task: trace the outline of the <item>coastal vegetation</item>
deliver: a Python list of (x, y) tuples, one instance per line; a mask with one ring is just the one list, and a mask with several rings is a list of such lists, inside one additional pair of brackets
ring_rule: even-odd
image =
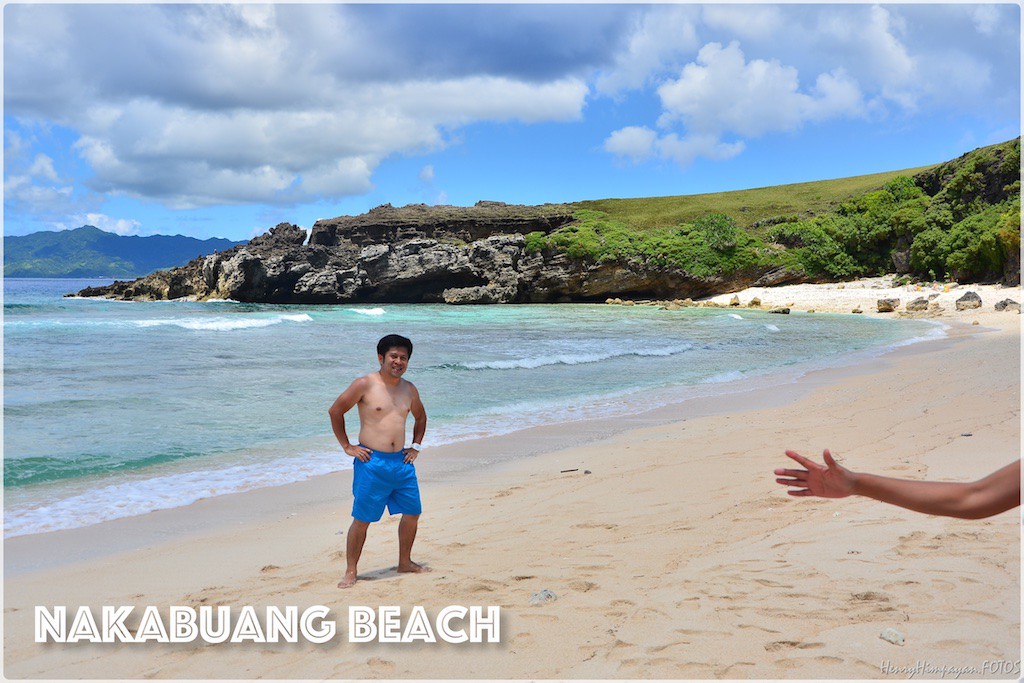
[(703, 195), (638, 199), (611, 199), (575, 203), (574, 221), (549, 233), (534, 232), (526, 236), (526, 251), (559, 250), (571, 256), (601, 261), (639, 262), (648, 266), (680, 268), (697, 277), (724, 276), (775, 266), (820, 281), (894, 273), (913, 278), (1019, 282), (1020, 216), (1020, 138), (974, 151), (940, 165), (843, 179)]

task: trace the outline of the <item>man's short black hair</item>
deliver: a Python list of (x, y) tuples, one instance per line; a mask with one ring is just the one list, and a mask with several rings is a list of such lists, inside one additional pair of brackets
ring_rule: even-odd
[(407, 350), (409, 357), (411, 357), (413, 350), (413, 345), (410, 339), (403, 336), (395, 334), (389, 334), (380, 339), (377, 345), (377, 352), (378, 356), (384, 356), (391, 348), (401, 348)]

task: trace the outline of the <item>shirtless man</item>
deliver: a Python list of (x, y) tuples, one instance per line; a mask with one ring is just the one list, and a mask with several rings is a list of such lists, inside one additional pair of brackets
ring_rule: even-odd
[[(427, 417), (416, 387), (402, 378), (412, 353), (412, 341), (399, 335), (387, 335), (378, 342), (377, 350), (380, 370), (357, 379), (339, 396), (329, 410), (333, 431), (345, 453), (354, 458), (352, 523), (348, 533), (346, 554), (347, 570), (337, 587), (348, 588), (357, 582), (357, 566), (370, 524), (379, 520), (386, 505), (391, 515), (403, 514), (398, 528), (399, 544), (398, 573), (419, 573), (431, 570), (411, 560), (411, 550), (416, 535), (421, 506), (414, 462), (418, 456), (426, 427)], [(346, 432), (344, 414), (357, 405), (360, 422), (359, 444), (351, 444)], [(406, 420), (411, 411), (414, 418), (413, 441), (411, 448), (404, 448)]]

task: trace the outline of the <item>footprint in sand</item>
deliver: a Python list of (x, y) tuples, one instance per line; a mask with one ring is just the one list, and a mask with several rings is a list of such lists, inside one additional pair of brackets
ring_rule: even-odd
[(866, 591), (852, 594), (852, 601), (869, 602), (889, 602), (889, 597), (882, 593), (871, 591)]
[(588, 581), (577, 580), (569, 583), (568, 588), (581, 592), (588, 592), (599, 587), (598, 584)]
[(275, 571), (280, 569), (280, 567), (272, 564), (267, 564), (260, 569), (261, 573), (266, 573)]
[(769, 643), (764, 646), (764, 649), (769, 652), (774, 652), (789, 649), (818, 649), (826, 646), (824, 643), (818, 642), (804, 643), (797, 641), (783, 640)]
[(474, 593), (493, 592), (501, 585), (496, 583), (479, 581), (469, 586), (468, 591)]

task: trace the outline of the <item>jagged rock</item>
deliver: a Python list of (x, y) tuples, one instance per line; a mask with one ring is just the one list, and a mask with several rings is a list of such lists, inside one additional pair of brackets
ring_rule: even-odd
[(969, 291), (960, 298), (956, 300), (955, 306), (958, 311), (980, 308), (982, 305), (982, 301), (979, 295), (973, 291)]
[(596, 260), (572, 256), (555, 248), (527, 249), (526, 235), (537, 232), (547, 234), (574, 220), (572, 205), (515, 206), (496, 202), (481, 202), (472, 207), (411, 205), (399, 209), (386, 204), (361, 215), (317, 221), (309, 235), (300, 227), (285, 222), (247, 243), (132, 282), (117, 282), (107, 287), (83, 290), (79, 295), (131, 299), (232, 299), (244, 302), (295, 303), (397, 302), (498, 303), (592, 302), (628, 297), (632, 300), (682, 298), (681, 306), (692, 305), (692, 299), (746, 288), (756, 281), (770, 284), (803, 281), (804, 276), (778, 268), (721, 276), (696, 277), (679, 267), (650, 265), (645, 261)]
[(907, 249), (902, 251), (894, 251), (892, 254), (892, 261), (894, 269), (896, 273), (902, 275), (910, 273), (912, 271), (910, 255), (910, 250)]
[(994, 307), (996, 311), (1003, 311), (1020, 313), (1021, 307), (1019, 303), (1010, 299), (1005, 299), (997, 303), (996, 303)]
[(731, 307), (738, 307), (741, 305), (740, 302), (738, 295), (733, 295), (728, 304)]
[(878, 299), (876, 304), (878, 313), (883, 313), (894, 312), (900, 304), (900, 299), (888, 298)]
[(926, 311), (928, 308), (928, 300), (923, 297), (919, 297), (906, 304), (906, 311), (910, 312), (921, 311)]
[(790, 307), (776, 307), (778, 308), (773, 308), (768, 311), (768, 313), (773, 314), (790, 314)]
[(854, 308), (853, 308), (851, 312), (853, 314), (863, 314), (863, 310), (858, 306)]
[(761, 308), (761, 300), (757, 297), (753, 297), (748, 304), (748, 308)]

